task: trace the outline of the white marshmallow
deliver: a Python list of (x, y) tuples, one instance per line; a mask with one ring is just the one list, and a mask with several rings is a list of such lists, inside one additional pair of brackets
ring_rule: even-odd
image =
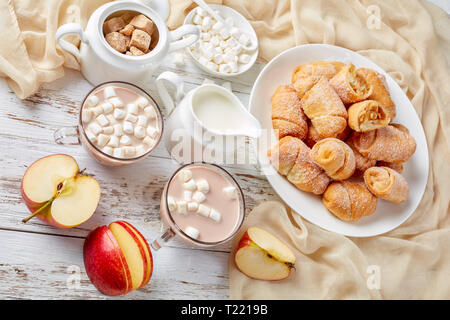
[(90, 131), (86, 131), (86, 134), (88, 138), (92, 143), (96, 143), (97, 139), (95, 134), (94, 134)]
[(127, 104), (127, 108), (128, 112), (134, 115), (137, 115), (139, 112), (139, 108), (136, 104), (132, 103), (128, 103), (130, 104)]
[(121, 137), (123, 134), (122, 125), (120, 124), (116, 124), (113, 126), (114, 130), (114, 135), (118, 137)]
[(96, 123), (92, 123), (89, 125), (89, 129), (96, 135), (97, 135), (103, 131), (102, 127)]
[(230, 66), (232, 74), (233, 73), (237, 73), (239, 71), (239, 67), (237, 63), (238, 62), (233, 61), (231, 62), (229, 62), (228, 65)]
[(99, 98), (95, 95), (90, 95), (86, 100), (87, 107), (88, 106), (93, 107), (97, 105), (99, 102)]
[(213, 209), (211, 209), (209, 216), (209, 218), (217, 222), (220, 222), (221, 218), (221, 214), (217, 211)]
[(88, 123), (92, 118), (92, 111), (89, 109), (83, 108), (82, 115), (81, 114), (82, 122), (84, 123)]
[(144, 127), (140, 126), (136, 126), (134, 129), (134, 136), (139, 139), (143, 139), (146, 135), (146, 129)]
[(234, 37), (238, 39), (239, 39), (239, 38), (241, 34), (241, 33), (240, 29), (236, 27), (232, 27), (230, 30), (230, 34)]
[(184, 183), (183, 185), (185, 190), (194, 191), (195, 191), (197, 187), (196, 184), (195, 180), (194, 179), (190, 179), (190, 180)]
[(226, 199), (231, 200), (237, 199), (238, 194), (236, 188), (234, 186), (231, 186), (223, 188), (223, 192), (226, 198)]
[(113, 156), (117, 158), (122, 158), (124, 157), (124, 153), (122, 148), (115, 148), (113, 152)]
[(203, 40), (205, 42), (209, 42), (211, 39), (211, 34), (208, 32), (202, 32), (200, 38), (201, 36), (201, 40)]
[(245, 46), (249, 45), (250, 39), (246, 34), (241, 34), (238, 39), (241, 44)]
[(205, 194), (209, 192), (209, 183), (204, 179), (200, 179), (196, 181), (197, 189), (197, 190)]
[(188, 226), (185, 230), (184, 229), (185, 234), (194, 239), (198, 239), (199, 235), (199, 230), (193, 227)]
[(167, 197), (167, 202), (169, 210), (171, 211), (176, 210), (177, 206), (176, 202), (174, 198), (170, 196)]
[(103, 127), (103, 133), (108, 135), (112, 135), (114, 131), (114, 130), (112, 126), (106, 126), (108, 127)]
[(209, 61), (206, 66), (209, 69), (214, 71), (218, 71), (218, 65), (215, 63), (211, 61)]
[(100, 115), (96, 118), (96, 120), (100, 125), (104, 127), (109, 125), (109, 122), (105, 115), (102, 114)]
[(219, 22), (216, 22), (212, 27), (213, 32), (217, 33), (221, 32), (219, 31), (224, 28), (224, 27), (223, 23)]
[(111, 125), (113, 125), (117, 123), (117, 122), (113, 115), (112, 114), (108, 114), (107, 116), (106, 114), (106, 117)]
[(222, 87), (230, 91), (232, 91), (232, 87), (230, 82), (224, 82), (222, 85)]
[(210, 208), (202, 204), (200, 204), (196, 213), (205, 217), (209, 217), (210, 212)]
[(112, 148), (108, 146), (105, 147), (101, 150), (106, 154), (112, 156), (113, 156), (113, 152), (114, 152), (113, 148)]
[(103, 111), (106, 115), (107, 114), (111, 113), (114, 109), (113, 105), (111, 103), (107, 102), (106, 102), (102, 104)]
[(103, 113), (103, 108), (100, 106), (98, 106), (90, 109), (93, 113), (94, 117), (96, 117)]
[(144, 144), (151, 148), (154, 146), (155, 142), (156, 141), (151, 138), (147, 136), (147, 137), (144, 138), (143, 141)]
[(215, 37), (212, 37), (210, 41), (213, 46), (218, 47), (220, 46), (221, 39), (217, 36), (213, 36)]
[(140, 126), (146, 126), (147, 124), (147, 117), (143, 115), (139, 115), (138, 117), (137, 124)]
[(197, 7), (196, 12), (199, 16), (203, 18), (204, 17), (207, 15), (206, 9), (205, 11), (203, 8), (199, 7)]
[(126, 112), (123, 110), (119, 109), (115, 109), (114, 112), (114, 118), (118, 120), (124, 119), (126, 116)]
[(181, 181), (185, 182), (189, 181), (192, 177), (192, 172), (188, 169), (183, 169), (179, 172), (179, 176), (181, 180)]
[(243, 64), (247, 64), (249, 63), (251, 59), (250, 55), (246, 54), (241, 54), (238, 61)]
[(183, 200), (179, 201), (177, 201), (177, 212), (180, 214), (187, 214), (187, 202)]
[(213, 53), (214, 47), (210, 48), (208, 47), (210, 46), (203, 46), (202, 49), (202, 53), (203, 57), (209, 61), (210, 60), (214, 57), (214, 51)]
[(192, 22), (196, 25), (201, 25), (203, 21), (202, 17), (201, 16), (197, 14), (197, 15), (194, 16), (192, 20)]
[(120, 142), (121, 144), (126, 146), (131, 145), (132, 141), (131, 141), (130, 137), (126, 136), (128, 135), (124, 135), (120, 138)]
[[(132, 122), (130, 123), (135, 123), (137, 122), (137, 118), (136, 116), (132, 114), (128, 114), (125, 119), (127, 121)], [(137, 106), (136, 107), (137, 109)]]
[(193, 194), (192, 199), (195, 201), (199, 203), (205, 202), (206, 198), (205, 194), (199, 191), (197, 191)]
[(106, 99), (113, 97), (117, 96), (116, 95), (115, 89), (113, 87), (107, 86), (109, 87), (104, 88), (104, 94)]
[(98, 146), (103, 147), (107, 144), (110, 138), (109, 136), (103, 134), (99, 134), (97, 138), (97, 142)]
[(155, 119), (157, 115), (156, 116), (156, 112), (154, 108), (155, 107), (149, 106), (144, 109), (144, 113), (146, 114), (149, 119)]
[(212, 21), (211, 17), (207, 16), (203, 19), (201, 27), (203, 32), (210, 30), (212, 26)]
[(120, 108), (124, 107), (124, 103), (117, 97), (116, 97), (109, 99), (109, 102), (116, 108)]
[(242, 45), (238, 44), (235, 46), (233, 46), (230, 52), (235, 55), (238, 56), (243, 50), (243, 49)]
[(138, 145), (136, 148), (136, 152), (137, 156), (140, 156), (146, 153), (147, 152), (147, 148), (146, 148), (141, 144), (142, 145)]
[(132, 123), (128, 121), (124, 121), (123, 126), (123, 132), (127, 133), (128, 134), (133, 134), (134, 132), (134, 127)]
[(188, 202), (192, 201), (192, 195), (193, 195), (192, 191), (186, 190), (185, 190), (183, 194), (184, 196), (184, 200), (188, 201)]
[(232, 52), (227, 52), (229, 53), (225, 53), (224, 58), (224, 62), (227, 63), (233, 62), (237, 62), (237, 57), (236, 55), (231, 53)]
[(213, 58), (214, 64), (215, 62), (218, 66), (219, 65), (224, 61), (223, 56), (222, 54), (215, 54)]
[(231, 73), (231, 67), (227, 64), (221, 64), (219, 67), (219, 72), (224, 73)]
[(187, 206), (189, 212), (196, 212), (198, 210), (199, 204), (196, 202), (189, 202)]
[(230, 38), (230, 34), (228, 30), (226, 28), (222, 28), (219, 32), (219, 33), (222, 38), (222, 39), (226, 40), (226, 39)]
[(119, 147), (119, 144), (120, 142), (118, 137), (114, 135), (113, 134), (110, 138), (109, 143), (108, 141), (108, 146), (115, 148)]
[(136, 151), (135, 147), (131, 146), (126, 146), (124, 147), (123, 148), (125, 157), (131, 157), (135, 156), (136, 152)]
[(148, 136), (149, 136), (154, 139), (156, 138), (159, 132), (157, 129), (151, 126), (148, 126), (146, 131), (147, 131)]
[(137, 104), (139, 108), (143, 109), (149, 104), (148, 99), (144, 97), (141, 97), (134, 103)]

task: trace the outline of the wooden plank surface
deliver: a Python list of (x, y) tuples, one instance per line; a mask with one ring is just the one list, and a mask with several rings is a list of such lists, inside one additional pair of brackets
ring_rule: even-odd
[[(0, 266), (0, 298), (13, 299), (72, 299), (76, 298), (91, 299), (108, 299), (90, 283), (84, 270), (82, 258), (82, 247), (85, 236), (96, 227), (120, 219), (126, 220), (136, 226), (150, 242), (164, 229), (159, 218), (159, 203), (162, 187), (178, 166), (169, 156), (162, 143), (149, 158), (135, 165), (124, 168), (109, 168), (96, 163), (81, 146), (62, 146), (54, 143), (53, 132), (60, 127), (76, 125), (80, 102), (92, 86), (76, 71), (66, 70), (65, 77), (43, 87), (37, 94), (23, 101), (15, 96), (4, 81), (0, 81), (0, 145), (4, 146), (0, 161)], [(20, 192), (21, 179), (27, 167), (35, 160), (52, 153), (66, 153), (75, 157), (81, 167), (98, 180), (102, 189), (100, 205), (92, 218), (80, 226), (72, 229), (56, 229), (35, 219), (24, 225), (20, 220), (29, 214), (21, 199)], [(149, 285), (119, 299), (226, 299), (228, 295), (228, 273), (229, 243), (207, 250), (199, 249), (174, 238), (168, 246), (154, 253), (155, 271)], [(168, 70), (178, 73), (186, 82), (186, 89), (190, 90), (208, 78), (219, 84), (228, 81), (232, 83), (234, 93), (247, 105), (252, 85), (264, 64), (258, 63), (242, 77), (223, 79), (211, 77), (200, 70), (186, 57), (186, 65), (179, 67), (173, 65), (169, 56), (157, 73)], [(262, 200), (279, 199), (255, 164), (226, 166), (243, 188), (248, 211)], [(145, 88), (160, 103), (156, 93), (153, 76)], [(80, 285), (74, 288), (71, 281), (73, 277), (80, 279)]]

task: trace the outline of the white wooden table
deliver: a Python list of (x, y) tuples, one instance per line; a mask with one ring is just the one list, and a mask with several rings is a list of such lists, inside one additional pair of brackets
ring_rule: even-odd
[[(178, 166), (169, 156), (162, 143), (149, 158), (138, 164), (124, 168), (109, 168), (96, 163), (81, 146), (62, 146), (54, 143), (53, 133), (58, 127), (76, 125), (81, 100), (92, 87), (78, 72), (67, 70), (65, 77), (53, 83), (44, 85), (37, 94), (23, 101), (17, 98), (4, 81), (0, 81), (0, 144), (3, 150), (0, 163), (0, 299), (76, 299), (104, 299), (108, 297), (100, 293), (90, 282), (84, 270), (82, 248), (85, 236), (94, 228), (121, 219), (128, 221), (138, 228), (150, 243), (162, 230), (159, 214), (159, 202), (163, 185)], [(98, 209), (92, 218), (77, 228), (69, 229), (58, 229), (47, 225), (35, 218), (24, 225), (20, 220), (30, 214), (21, 199), (20, 190), (21, 179), (27, 167), (38, 158), (55, 153), (66, 153), (75, 157), (81, 168), (87, 168), (87, 172), (95, 176), (102, 188), (102, 195)], [(208, 250), (195, 248), (175, 239), (168, 246), (154, 253), (154, 271), (151, 281), (146, 287), (119, 298), (126, 299), (226, 299), (228, 295), (228, 265), (230, 243)], [(186, 65), (179, 67), (173, 65), (169, 56), (158, 73), (167, 70), (176, 72), (186, 80), (188, 91), (208, 78), (221, 85), (225, 81), (231, 81), (234, 93), (247, 105), (252, 85), (263, 65), (259, 62), (246, 74), (234, 79), (217, 79), (209, 76), (194, 66), (186, 55)], [(243, 188), (248, 211), (263, 200), (278, 198), (266, 180), (254, 165), (226, 166)], [(150, 85), (147, 91), (161, 104), (154, 85)], [(81, 279), (77, 287), (77, 278)]]

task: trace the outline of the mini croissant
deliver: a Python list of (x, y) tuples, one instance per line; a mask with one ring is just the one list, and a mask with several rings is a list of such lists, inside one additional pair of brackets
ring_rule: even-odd
[(350, 63), (339, 71), (330, 81), (330, 85), (332, 86), (339, 96), (344, 104), (355, 103), (367, 99), (371, 95), (372, 91), (372, 87), (365, 79), (362, 75), (358, 74), (356, 70), (354, 65)]
[(409, 191), (409, 187), (407, 182), (401, 174), (394, 170), (390, 168), (386, 167), (373, 167), (366, 170), (364, 174), (364, 180), (367, 187), (374, 195), (382, 199), (392, 202), (400, 203), (406, 201), (408, 197)]

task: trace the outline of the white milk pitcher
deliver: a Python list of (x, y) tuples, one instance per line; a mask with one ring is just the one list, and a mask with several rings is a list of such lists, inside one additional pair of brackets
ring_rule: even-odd
[[(164, 72), (157, 79), (156, 83), (159, 94), (168, 111), (169, 116), (165, 125), (166, 132), (163, 138), (167, 149), (173, 159), (182, 164), (200, 161), (222, 164), (230, 164), (243, 159), (239, 152), (245, 148), (247, 138), (257, 139), (261, 134), (261, 126), (257, 119), (251, 115), (241, 102), (231, 91), (215, 84), (203, 84), (185, 94), (183, 81), (179, 76), (171, 72)], [(175, 99), (173, 100), (167, 91), (166, 84), (172, 85), (175, 90)]]
[[(161, 63), (166, 55), (170, 52), (182, 49), (191, 45), (199, 39), (199, 29), (193, 25), (185, 25), (173, 31), (169, 32), (164, 20), (167, 16), (169, 7), (167, 0), (150, 1), (143, 1), (146, 5), (137, 1), (129, 1), (121, 0), (104, 4), (91, 14), (85, 31), (78, 23), (71, 23), (63, 25), (57, 30), (56, 37), (57, 42), (62, 48), (75, 56), (81, 65), (81, 72), (90, 83), (94, 85), (113, 80), (120, 80), (143, 86), (150, 80), (150, 76)], [(159, 38), (156, 46), (147, 54), (140, 56), (129, 56), (116, 51), (107, 43), (103, 34), (103, 23), (109, 18), (127, 11), (140, 13), (151, 19), (156, 27)], [(79, 34), (81, 41), (80, 49), (61, 38), (68, 34)]]

